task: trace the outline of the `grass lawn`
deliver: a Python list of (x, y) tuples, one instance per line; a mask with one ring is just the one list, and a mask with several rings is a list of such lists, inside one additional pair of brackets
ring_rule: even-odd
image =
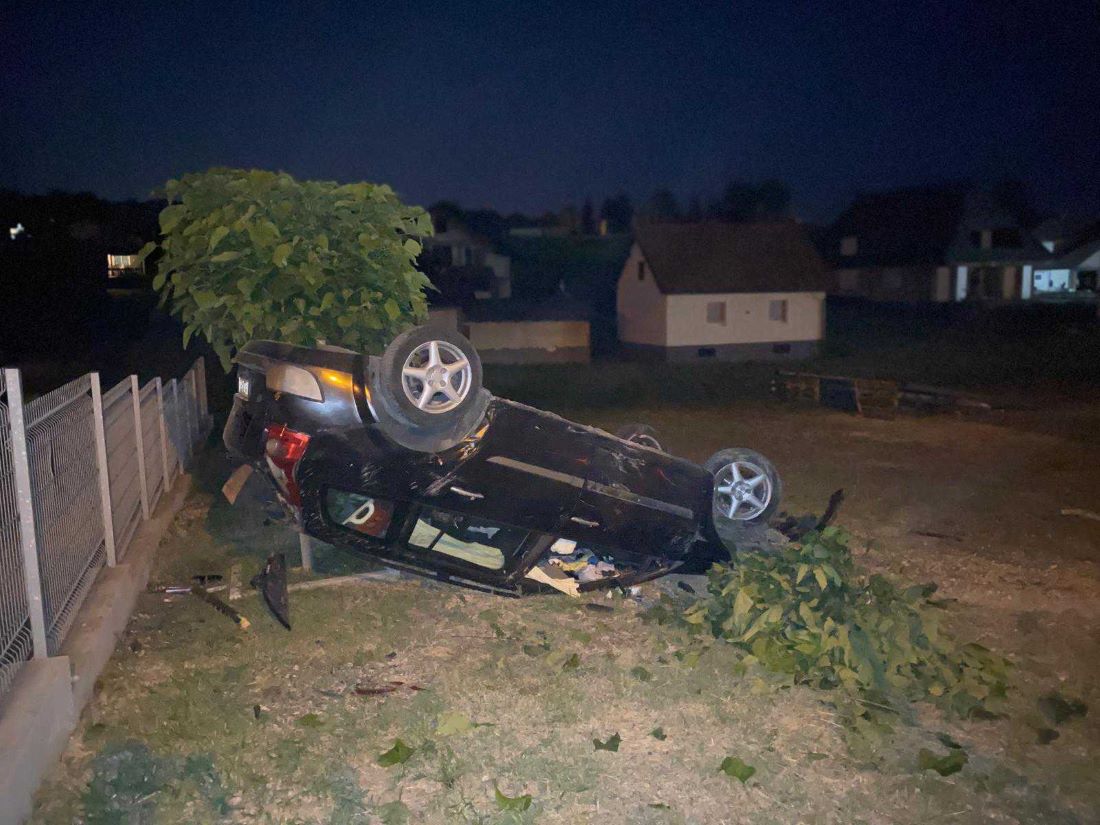
[[(881, 742), (852, 737), (838, 721), (827, 694), (754, 670), (738, 675), (733, 649), (642, 620), (643, 608), (630, 600), (593, 598), (609, 612), (560, 595), (511, 600), (411, 579), (293, 593), (291, 633), (276, 625), (253, 595), (237, 603), (253, 624), (244, 632), (196, 598), (145, 594), (62, 761), (40, 793), (34, 822), (549, 822), (756, 823), (1095, 822), (1100, 814), (1100, 725), (1097, 721), (1100, 633), (1099, 526), (1058, 516), (1057, 506), (1083, 503), (1081, 490), (1096, 490), (1100, 451), (1095, 445), (946, 417), (878, 421), (749, 401), (668, 403), (649, 397), (572, 411), (580, 420), (606, 427), (630, 420), (653, 421), (673, 451), (698, 460), (729, 443), (757, 447), (777, 460), (794, 510), (818, 508), (837, 485), (850, 490), (841, 518), (859, 537), (862, 563), (911, 580), (937, 579), (953, 603), (946, 623), (1012, 657), (1017, 667), (1007, 720), (949, 720), (930, 707)], [(235, 559), (250, 573), (274, 549), (293, 553), (296, 542), (255, 490), (233, 509), (214, 494), (229, 469), (212, 456), (195, 472), (199, 485), (159, 551), (154, 580), (168, 583), (199, 572), (225, 572)], [(1087, 702), (1088, 714), (1057, 726), (1058, 739), (1040, 745), (1038, 697), (1055, 690)], [(941, 732), (965, 746), (970, 762), (947, 778), (916, 765), (921, 747), (942, 753)], [(332, 574), (362, 568), (356, 559), (322, 548), (318, 564)], [(745, 783), (718, 770), (728, 756), (756, 768)], [(388, 768), (378, 762), (400, 740), (412, 753)], [(392, 681), (404, 684), (386, 695), (361, 695)], [(618, 735), (617, 751), (595, 747)], [(949, 539), (914, 535), (917, 528)]]

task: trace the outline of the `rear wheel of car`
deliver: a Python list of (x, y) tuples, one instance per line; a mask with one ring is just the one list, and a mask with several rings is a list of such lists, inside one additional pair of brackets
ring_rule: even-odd
[(747, 525), (765, 525), (779, 507), (782, 495), (782, 483), (776, 469), (768, 459), (760, 453), (742, 448), (730, 448), (713, 454), (704, 465), (714, 478), (712, 513), (714, 524), (721, 537), (724, 528), (742, 528)]
[(618, 438), (658, 450), (664, 451), (658, 440), (656, 430), (651, 426), (640, 423), (632, 423), (621, 426), (615, 433)]
[(375, 413), (384, 432), (404, 447), (426, 452), (437, 452), (454, 445), (470, 434), (482, 420), (490, 397), (482, 388), (481, 362), (472, 344), (455, 330), (432, 326), (420, 326), (406, 331), (393, 340), (379, 359), (373, 359), (371, 380)]

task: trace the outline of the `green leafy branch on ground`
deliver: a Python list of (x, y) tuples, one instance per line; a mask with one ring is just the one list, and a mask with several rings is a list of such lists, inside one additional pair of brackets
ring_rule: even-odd
[(814, 531), (772, 553), (739, 553), (731, 563), (715, 565), (709, 573), (708, 597), (689, 606), (681, 619), (698, 632), (707, 632), (744, 650), (742, 665), (758, 663), (767, 670), (791, 676), (796, 683), (844, 691), (865, 707), (903, 713), (909, 701), (931, 701), (961, 716), (993, 714), (1006, 694), (1008, 661), (977, 643), (961, 643), (940, 627), (941, 610), (931, 598), (935, 585), (897, 586), (880, 574), (868, 575), (853, 562), (848, 533), (833, 526)]

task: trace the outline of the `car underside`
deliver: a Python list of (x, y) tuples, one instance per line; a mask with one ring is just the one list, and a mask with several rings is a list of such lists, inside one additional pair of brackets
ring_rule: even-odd
[(683, 567), (693, 559), (729, 557), (717, 526), (763, 523), (777, 508), (781, 491), (778, 475), (762, 455), (739, 449), (723, 451), (702, 466), (664, 452), (651, 428), (632, 424), (616, 436), (491, 394), (481, 388), (481, 365), (471, 344), (454, 330), (419, 326), (397, 337), (380, 359), (333, 347), (306, 348), (266, 341), (248, 343), (237, 355), (238, 389), (223, 438), (232, 455), (262, 470), (305, 534), (409, 571), (474, 588), (515, 596), (554, 588), (571, 594), (638, 583)]

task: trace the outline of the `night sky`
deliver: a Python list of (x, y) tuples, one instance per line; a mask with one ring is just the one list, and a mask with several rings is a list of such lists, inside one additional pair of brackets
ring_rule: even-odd
[(983, 180), (1012, 176), (1026, 179), (1045, 209), (1100, 212), (1100, 26), (1096, 2), (787, 3), (761, 2), (566, 3), (171, 3), (6, 2), (0, 16), (0, 186), (36, 192), (48, 189), (89, 190), (110, 198), (143, 197), (167, 178), (214, 165), (280, 168), (302, 177), (390, 182), (408, 201), (425, 204), (445, 197), (473, 206), (537, 212), (625, 190), (638, 202), (665, 185), (681, 197), (716, 194), (726, 180), (779, 177), (793, 189), (795, 213), (810, 220), (830, 219), (856, 191), (961, 177)]

